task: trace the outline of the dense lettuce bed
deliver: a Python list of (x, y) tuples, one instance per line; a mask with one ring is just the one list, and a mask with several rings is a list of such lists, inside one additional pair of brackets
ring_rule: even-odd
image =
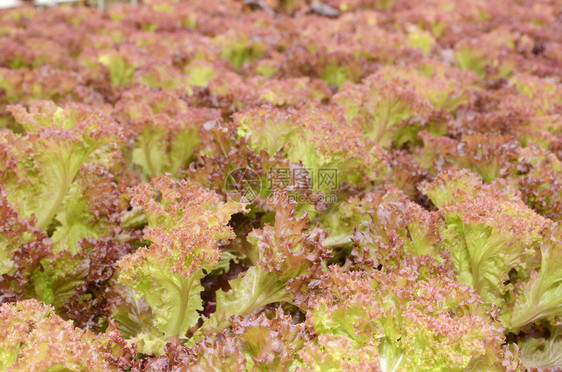
[(562, 7), (559, 1), (345, 0), (172, 1), (158, 0), (139, 6), (114, 6), (104, 13), (86, 7), (20, 8), (0, 11), (0, 369), (8, 371), (496, 371), (559, 370), (562, 366), (562, 45)]

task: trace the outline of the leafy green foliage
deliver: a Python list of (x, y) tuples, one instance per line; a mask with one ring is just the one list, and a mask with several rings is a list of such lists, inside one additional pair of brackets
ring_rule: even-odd
[[(184, 181), (176, 181), (164, 176), (152, 181), (151, 185), (140, 185), (131, 191), (133, 206), (143, 209), (148, 223), (143, 238), (151, 243), (149, 247), (140, 248), (133, 254), (124, 257), (119, 263), (120, 269), (119, 281), (135, 290), (148, 304), (152, 312), (154, 326), (165, 340), (170, 338), (183, 339), (189, 328), (196, 324), (199, 318), (198, 310), (202, 310), (202, 301), (200, 295), (203, 288), (200, 282), (204, 274), (204, 270), (208, 272), (218, 263), (220, 253), (217, 248), (218, 244), (226, 242), (234, 236), (227, 224), (231, 215), (242, 209), (237, 204), (223, 203), (215, 193), (201, 189)], [(154, 333), (147, 337), (154, 337)]]
[(136, 6), (115, 3), (104, 13), (86, 6), (35, 8), (28, 6), (0, 11), (0, 330), (0, 369), (11, 371), (393, 371), (531, 371), (561, 369), (561, 297), (562, 145), (560, 63), (562, 59), (560, 10), (556, 1), (352, 0), (177, 1), (151, 0)]
[(524, 205), (522, 201), (507, 192), (502, 193), (493, 185), (483, 185), (476, 175), (464, 170), (442, 172), (436, 180), (429, 184), (422, 184), (421, 188), (437, 206), (447, 225), (443, 233), (443, 247), (450, 250), (455, 261), (455, 267), (459, 275), (459, 280), (475, 288), (485, 302), (489, 304), (501, 304), (506, 288), (504, 283), (508, 281), (508, 275), (511, 270), (521, 270), (533, 264), (535, 257), (534, 251), (543, 239), (542, 233), (548, 227), (549, 222)]
[(64, 370), (80, 370), (101, 371), (108, 370), (109, 366), (105, 360), (97, 342), (95, 335), (72, 326), (71, 322), (65, 321), (55, 314), (54, 309), (35, 300), (27, 300), (2, 306), (0, 313), (0, 323), (4, 331), (0, 339), (0, 367), (7, 371), (30, 370), (43, 370), (47, 371)]

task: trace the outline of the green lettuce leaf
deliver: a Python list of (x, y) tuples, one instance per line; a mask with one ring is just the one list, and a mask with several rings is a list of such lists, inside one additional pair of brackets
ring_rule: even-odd
[(549, 221), (529, 209), (513, 191), (508, 188), (500, 192), (500, 186), (486, 185), (475, 175), (466, 170), (451, 169), (443, 172), (431, 183), (423, 183), (419, 189), (428, 195), (438, 208), (446, 223), (446, 227), (441, 234), (443, 239), (442, 248), (451, 251), (459, 281), (475, 289), (486, 304), (504, 304), (504, 297), (510, 289), (508, 273), (512, 270), (521, 270), (535, 264), (535, 251), (543, 239), (542, 233), (549, 225)]
[(158, 349), (149, 351), (156, 354), (162, 352), (161, 348), (167, 340), (179, 341), (187, 338), (187, 331), (197, 324), (202, 306), (201, 292), (203, 288), (200, 282), (206, 272), (210, 272), (219, 261), (220, 253), (218, 245), (227, 241), (233, 237), (233, 232), (227, 224), (232, 214), (241, 210), (241, 204), (222, 202), (217, 194), (203, 189), (185, 181), (176, 181), (165, 176), (153, 180), (150, 184), (140, 185), (131, 190), (132, 204), (143, 209), (149, 223), (144, 232), (144, 239), (151, 243), (148, 247), (140, 248), (133, 254), (124, 257), (119, 263), (121, 270), (118, 281), (137, 291), (137, 297), (142, 297), (151, 309), (153, 330), (145, 334), (137, 334), (136, 338), (146, 338), (145, 342), (151, 343)]

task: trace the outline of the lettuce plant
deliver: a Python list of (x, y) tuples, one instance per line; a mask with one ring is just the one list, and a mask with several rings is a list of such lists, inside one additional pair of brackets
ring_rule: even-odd
[(88, 6), (20, 7), (0, 11), (0, 371), (295, 371), (553, 371), (562, 369), (561, 235), (562, 205), (562, 93), (560, 75), (562, 25), (558, 1), (352, 0), (189, 0), (149, 0), (137, 5), (113, 4), (104, 12)]
[[(311, 108), (305, 112), (293, 110), (283, 111), (269, 108), (238, 113), (235, 117), (239, 136), (248, 137), (250, 147), (256, 151), (264, 150), (271, 155), (281, 152), (293, 163), (302, 163), (305, 169), (338, 169), (338, 180), (357, 186), (376, 181), (385, 171), (385, 155), (381, 148), (374, 142), (362, 141), (361, 134), (356, 127), (347, 123), (345, 118), (337, 108), (332, 107), (327, 109), (319, 109)], [(317, 182), (313, 186), (316, 191), (330, 192), (330, 185)]]
[(275, 224), (251, 231), (247, 239), (251, 246), (245, 253), (253, 265), (238, 278), (229, 282), (231, 289), (226, 292), (218, 291), (217, 296), (217, 304), (216, 311), (198, 332), (210, 330), (220, 331), (228, 326), (230, 316), (245, 316), (271, 303), (284, 302), (295, 302), (295, 297), (292, 291), (301, 291), (299, 287), (289, 285), (293, 280), (312, 274), (321, 269), (321, 260), (327, 257), (326, 249), (321, 244), (325, 235), (320, 229), (305, 233), (307, 216), (296, 217), (295, 205), (291, 203), (286, 195), (279, 194), (274, 202), (275, 212)]
[(399, 146), (408, 141), (411, 136), (409, 132), (413, 126), (406, 124), (408, 120), (416, 121), (428, 115), (431, 108), (430, 104), (422, 97), (418, 96), (414, 90), (408, 86), (407, 82), (398, 78), (391, 79), (393, 71), (382, 71), (368, 77), (363, 84), (344, 87), (340, 93), (334, 97), (334, 102), (346, 108), (346, 116), (349, 120), (357, 116), (361, 124), (363, 135), (379, 143), (383, 148), (388, 149), (394, 144)]
[(151, 184), (140, 185), (131, 190), (132, 204), (144, 211), (147, 221), (143, 237), (150, 245), (140, 248), (133, 254), (123, 257), (119, 264), (120, 270), (119, 281), (133, 289), (145, 300), (151, 310), (150, 329), (151, 333), (140, 333), (135, 336), (139, 341), (146, 337), (146, 348), (159, 345), (158, 341), (177, 340), (184, 339), (189, 329), (197, 324), (199, 317), (198, 310), (203, 309), (200, 294), (203, 289), (200, 282), (205, 272), (209, 272), (218, 262), (220, 255), (218, 245), (227, 241), (233, 237), (232, 231), (227, 225), (230, 215), (242, 209), (238, 204), (221, 202), (217, 194), (201, 189), (185, 181), (175, 181), (165, 176), (153, 180)]
[(54, 309), (35, 300), (26, 300), (2, 306), (0, 310), (0, 323), (4, 331), (0, 339), (0, 364), (1, 368), (7, 371), (30, 370), (86, 370), (97, 371), (108, 370), (110, 367), (104, 359), (103, 353), (94, 334), (74, 327), (71, 322), (65, 321), (55, 314)]
[(421, 184), (422, 191), (427, 194), (438, 208), (447, 225), (443, 233), (443, 247), (450, 250), (454, 259), (459, 281), (467, 284), (475, 289), (487, 304), (497, 304), (505, 301), (504, 297), (509, 289), (509, 275), (510, 271), (521, 272), (536, 263), (536, 251), (544, 241), (543, 232), (548, 228), (550, 221), (540, 216), (530, 209), (513, 193), (499, 191), (496, 185), (484, 185), (478, 176), (465, 170), (452, 170), (442, 172), (434, 182)]

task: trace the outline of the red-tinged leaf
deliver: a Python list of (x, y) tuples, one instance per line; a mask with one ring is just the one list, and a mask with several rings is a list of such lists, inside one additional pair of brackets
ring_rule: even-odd
[(71, 369), (97, 371), (106, 371), (109, 367), (99, 350), (96, 337), (92, 334), (73, 327), (71, 322), (66, 322), (56, 315), (53, 308), (34, 300), (27, 300), (9, 304), (5, 304), (0, 307), (0, 325), (6, 332), (0, 338), (0, 349), (2, 350), (1, 367), (8, 371), (30, 370)]

